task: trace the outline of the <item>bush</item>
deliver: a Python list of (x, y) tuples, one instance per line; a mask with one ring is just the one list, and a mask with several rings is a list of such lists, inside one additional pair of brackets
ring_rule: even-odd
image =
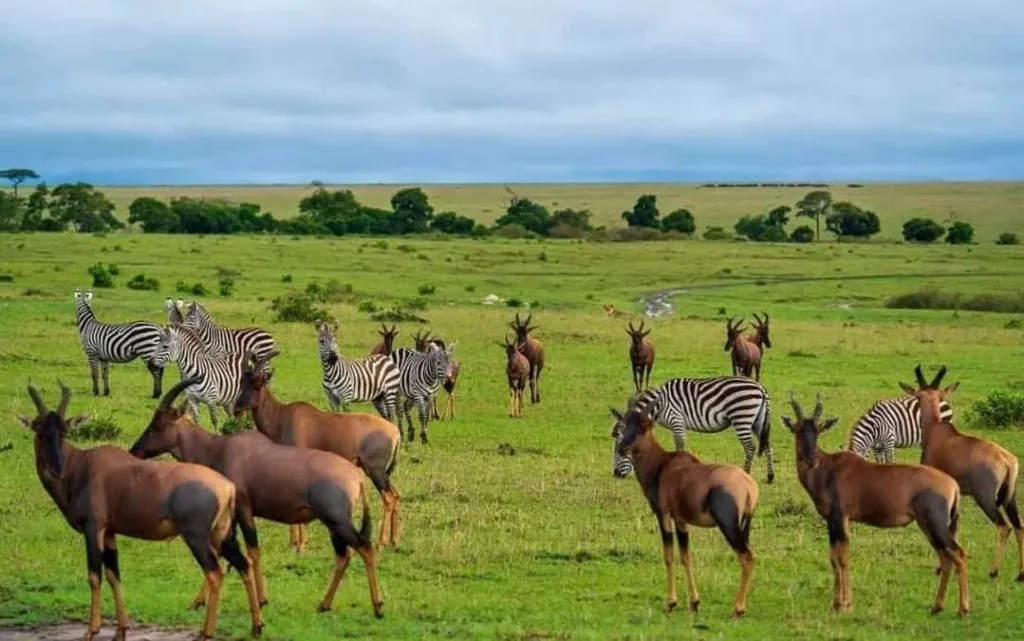
[(14, 280), (14, 275), (10, 274), (0, 274), (0, 282), (13, 282)]
[(358, 312), (369, 313), (373, 313), (379, 311), (380, 308), (371, 300), (361, 301), (358, 307)]
[(433, 295), (436, 291), (436, 286), (432, 285), (427, 285), (425, 284), (418, 287), (418, 293), (422, 296), (429, 295)]
[(291, 274), (287, 274), (283, 276), (282, 275), (281, 282), (285, 283), (289, 283), (293, 281), (292, 275)]
[(271, 310), (275, 312), (275, 322), (284, 322), (312, 323), (318, 318), (325, 321), (331, 321), (335, 319), (324, 309), (316, 306), (316, 300), (307, 293), (301, 293), (293, 291), (273, 299), (270, 305)]
[(385, 322), (398, 323), (409, 322), (426, 323), (427, 320), (404, 310), (396, 308), (391, 308), (371, 315), (371, 320), (379, 322)]
[(721, 226), (708, 226), (702, 236), (705, 240), (712, 241), (732, 240), (735, 236), (733, 234), (727, 231)]
[(190, 284), (184, 281), (178, 281), (176, 284), (176, 292), (186, 294), (190, 294), (196, 296), (205, 296), (207, 293), (205, 286), (199, 283)]
[(1024, 427), (1024, 393), (1019, 393), (1003, 391), (993, 391), (985, 398), (972, 405), (966, 412), (968, 421), (973, 425), (980, 427), (995, 428)]
[(1004, 232), (997, 238), (996, 243), (998, 245), (1020, 245), (1020, 240), (1019, 236), (1015, 233), (1011, 232)]
[(791, 242), (798, 243), (811, 243), (814, 239), (814, 231), (810, 226), (805, 225), (795, 228), (790, 236)]
[(118, 439), (122, 433), (122, 429), (114, 423), (113, 419), (108, 417), (95, 417), (71, 430), (68, 434), (68, 438), (72, 440), (81, 441), (113, 441)]
[(929, 243), (933, 242), (942, 236), (945, 230), (941, 225), (933, 220), (918, 217), (906, 221), (903, 225), (903, 237), (906, 242), (914, 242)]
[(563, 223), (553, 227), (550, 232), (550, 237), (558, 239), (574, 239), (581, 238), (585, 235), (585, 230), (579, 227), (568, 225)]
[(248, 412), (237, 418), (230, 416), (220, 424), (220, 433), (227, 435), (254, 429), (254, 424)]
[(973, 240), (974, 230), (972, 226), (968, 223), (957, 221), (950, 225), (946, 232), (945, 242), (949, 244), (971, 244)]
[(97, 288), (110, 288), (114, 287), (113, 278), (116, 272), (111, 270), (111, 268), (101, 263), (96, 263), (86, 271), (92, 275), (92, 287)]
[(762, 231), (761, 236), (755, 240), (761, 242), (786, 242), (788, 239), (784, 229), (776, 226), (768, 226)]
[(156, 278), (146, 277), (144, 274), (140, 273), (134, 276), (127, 284), (127, 288), (135, 290), (157, 291), (161, 288), (159, 282)]
[(522, 307), (523, 302), (520, 298), (512, 297), (506, 300), (506, 304), (508, 307), (517, 308)]
[(219, 290), (220, 296), (225, 297), (230, 297), (233, 292), (234, 283), (233, 279), (229, 277), (225, 277), (220, 279), (219, 284)]
[(529, 230), (521, 224), (515, 223), (509, 223), (496, 228), (493, 232), (493, 235), (502, 238), (515, 239), (536, 238), (537, 234)]
[(426, 311), (428, 307), (427, 300), (421, 297), (407, 300), (403, 304), (404, 309), (416, 311)]
[(832, 205), (832, 213), (826, 217), (826, 229), (840, 237), (868, 238), (880, 232), (880, 221), (875, 213), (867, 210), (863, 210), (850, 202), (837, 202)]
[(885, 305), (890, 308), (903, 309), (946, 309), (1011, 313), (1019, 313), (1024, 312), (1024, 292), (1013, 295), (979, 294), (969, 298), (964, 298), (961, 294), (940, 291), (936, 288), (923, 288), (923, 289), (893, 297)]
[(685, 234), (693, 234), (696, 230), (696, 226), (694, 217), (690, 211), (684, 208), (674, 210), (662, 220), (662, 228), (666, 231), (676, 231)]

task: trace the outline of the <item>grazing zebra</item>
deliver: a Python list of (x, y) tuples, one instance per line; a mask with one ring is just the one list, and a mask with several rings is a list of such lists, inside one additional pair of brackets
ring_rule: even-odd
[[(849, 442), (849, 450), (866, 459), (869, 450), (873, 451), (876, 462), (885, 463), (893, 463), (895, 448), (905, 448), (920, 445), (922, 437), (919, 402), (916, 397), (897, 397), (876, 402), (858, 421), (851, 432)], [(944, 421), (951, 421), (953, 414), (952, 407), (943, 400), (940, 406), (940, 418)]]
[(184, 318), (179, 307), (184, 303), (180, 298), (176, 302), (169, 297), (167, 297), (165, 301), (165, 306), (168, 317), (168, 323), (172, 325), (178, 325), (184, 323)]
[(401, 348), (392, 352), (391, 358), (398, 367), (400, 374), (400, 392), (404, 399), (397, 424), (401, 429), (401, 416), (403, 412), (408, 424), (408, 441), (414, 440), (415, 432), (411, 415), (411, 408), (415, 405), (418, 410), (421, 430), (420, 435), (422, 444), (428, 443), (427, 426), (431, 413), (431, 404), (434, 396), (448, 378), (453, 353), (458, 341), (454, 341), (445, 347), (422, 352), (407, 348)]
[(185, 327), (171, 325), (160, 330), (158, 344), (153, 358), (154, 362), (164, 366), (171, 361), (177, 362), (182, 380), (194, 378), (198, 381), (186, 389), (189, 412), (194, 422), (199, 423), (198, 402), (207, 405), (213, 426), (217, 429), (218, 421), (215, 406), (220, 405), (230, 416), (239, 393), (243, 368), (251, 354), (231, 353), (221, 356), (215, 356), (209, 353), (197, 333)]
[[(774, 481), (774, 462), (770, 439), (770, 401), (767, 391), (760, 383), (744, 377), (723, 376), (703, 378), (678, 378), (667, 381), (659, 387), (635, 395), (629, 405), (642, 410), (653, 405), (652, 416), (656, 422), (672, 431), (676, 450), (685, 450), (686, 429), (704, 433), (716, 433), (733, 426), (745, 452), (744, 471), (749, 473), (755, 453), (753, 438), (757, 435), (759, 442), (758, 455), (767, 454), (767, 483)], [(633, 467), (628, 457), (619, 454), (616, 447), (613, 457), (613, 473), (620, 478), (628, 476)]]
[(333, 329), (326, 323), (317, 319), (318, 343), (322, 369), (322, 384), (332, 411), (337, 412), (339, 407), (347, 413), (350, 402), (370, 401), (383, 418), (396, 423), (396, 408), (399, 391), (399, 370), (388, 356), (376, 355), (360, 358), (348, 359), (340, 355), (334, 334), (337, 329), (337, 322)]
[[(215, 324), (209, 313), (200, 303), (194, 301), (188, 304), (188, 311), (185, 315), (183, 325), (198, 334), (212, 356), (223, 356), (230, 353), (243, 354), (251, 351), (257, 359), (262, 359), (275, 349), (274, 339), (269, 332), (259, 327), (236, 328), (224, 328)], [(269, 369), (269, 361), (264, 367)]]
[(153, 398), (159, 398), (162, 393), (163, 366), (155, 363), (153, 357), (158, 342), (160, 327), (152, 322), (144, 321), (116, 324), (102, 323), (96, 319), (91, 309), (92, 291), (88, 290), (83, 294), (77, 288), (74, 292), (77, 324), (81, 342), (89, 363), (94, 396), (99, 396), (98, 375), (101, 369), (105, 396), (110, 396), (109, 363), (128, 363), (140, 357), (153, 377)]

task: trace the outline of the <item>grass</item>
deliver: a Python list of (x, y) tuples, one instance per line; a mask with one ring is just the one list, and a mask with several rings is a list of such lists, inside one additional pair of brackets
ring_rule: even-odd
[[(164, 301), (175, 281), (214, 283), (225, 270), (233, 270), (234, 295), (200, 298), (218, 321), (230, 326), (259, 325), (271, 330), (282, 349), (272, 386), (281, 399), (305, 399), (324, 406), (313, 324), (273, 322), (273, 298), (336, 278), (353, 286), (346, 300), (321, 305), (342, 323), (338, 343), (347, 355), (364, 354), (379, 340), (376, 323), (358, 307), (369, 300), (382, 309), (404, 309), (425, 282), (436, 288), (419, 311), (434, 333), (457, 343), (461, 369), (456, 420), (431, 424), (431, 445), (404, 448), (394, 481), (403, 498), (403, 540), (398, 550), (385, 550), (378, 562), (386, 615), (380, 622), (372, 617), (362, 565), (354, 561), (331, 614), (314, 613), (334, 562), (323, 528), (312, 525), (310, 548), (301, 558), (288, 551), (285, 525), (259, 524), (271, 604), (265, 611), (267, 639), (403, 638), (704, 638), (1016, 638), (1024, 611), (1023, 587), (1013, 581), (1016, 553), (1009, 551), (999, 580), (986, 578), (997, 535), (972, 502), (964, 502), (961, 539), (968, 551), (974, 612), (967, 619), (927, 613), (935, 590), (934, 557), (916, 526), (895, 530), (853, 527), (854, 612), (840, 617), (830, 613), (831, 581), (826, 530), (795, 477), (792, 442), (778, 418), (790, 389), (809, 399), (819, 390), (841, 426), (822, 439), (826, 449), (839, 447), (852, 423), (874, 400), (898, 394), (897, 380), (911, 380), (913, 366), (947, 364), (961, 388), (951, 400), (959, 412), (996, 389), (1024, 389), (1022, 333), (1000, 312), (888, 309), (884, 303), (897, 294), (934, 286), (972, 295), (1003, 295), (1024, 289), (1024, 248), (873, 245), (756, 246), (694, 242), (583, 244), (567, 242), (401, 240), (411, 251), (390, 251), (376, 240), (118, 236), (0, 235), (0, 271), (15, 278), (0, 284), (0, 409), (0, 444), (12, 444), (0, 454), (0, 621), (17, 626), (83, 618), (89, 605), (81, 538), (70, 530), (35, 476), (31, 437), (12, 417), (32, 408), (23, 386), (30, 376), (52, 400), (59, 376), (75, 390), (70, 412), (107, 417), (123, 430), (115, 442), (125, 447), (139, 434), (151, 416), (150, 377), (141, 363), (111, 366), (112, 397), (94, 398), (74, 322), (72, 289), (89, 285), (88, 269), (114, 241), (122, 246), (113, 288), (94, 291), (93, 309), (101, 320), (148, 319), (165, 323)], [(656, 526), (635, 481), (612, 478), (609, 405), (622, 407), (631, 390), (625, 320), (608, 320), (601, 303), (638, 314), (640, 296), (673, 289), (674, 316), (647, 321), (658, 353), (653, 380), (727, 373), (723, 319), (765, 309), (771, 314), (774, 347), (766, 356), (763, 379), (774, 399), (773, 433), (778, 479), (764, 485), (765, 461), (757, 458), (752, 475), (761, 483), (761, 502), (753, 525), (752, 546), (759, 559), (746, 619), (727, 620), (739, 573), (733, 554), (716, 532), (697, 528), (691, 538), (702, 612), (663, 615), (664, 575)], [(129, 614), (135, 623), (198, 627), (202, 615), (185, 610), (201, 579), (182, 542), (156, 544), (120, 538), (121, 565)], [(530, 302), (547, 354), (542, 404), (526, 407), (524, 420), (509, 420), (500, 341), (513, 309), (479, 304), (491, 294)], [(217, 632), (224, 638), (244, 638), (248, 631), (243, 589), (234, 575), (228, 581)], [(739, 464), (743, 453), (733, 434), (690, 435), (689, 444), (703, 459)], [(1024, 432), (1004, 429), (978, 432), (1024, 454)], [(142, 272), (164, 284), (158, 292), (127, 289), (129, 275)], [(407, 345), (418, 324), (401, 324), (397, 345)], [(104, 587), (104, 613), (114, 614), (108, 590)], [(916, 451), (899, 451), (901, 461), (915, 461)], [(178, 379), (171, 370), (165, 389)]]
[[(832, 184), (827, 188), (837, 201), (848, 200), (878, 213), (882, 228), (879, 239), (900, 240), (903, 221), (916, 216), (930, 217), (946, 225), (954, 219), (971, 223), (976, 228), (975, 239), (982, 244), (991, 244), (1003, 232), (1015, 232), (1024, 236), (1024, 182), (942, 182), (938, 183), (868, 183), (853, 189), (845, 183)], [(680, 207), (687, 207), (695, 214), (699, 234), (709, 226), (721, 226), (730, 231), (742, 215), (765, 213), (779, 204), (792, 205), (812, 188), (751, 187), (705, 188), (692, 184), (663, 183), (659, 184), (544, 184), (511, 186), (518, 195), (535, 200), (554, 210), (566, 207), (590, 209), (594, 225), (622, 226), (621, 212), (632, 207), (638, 196), (645, 193), (655, 193), (662, 216)], [(280, 217), (290, 217), (297, 213), (298, 201), (310, 192), (311, 188), (299, 185), (241, 185), (237, 186), (180, 186), (102, 187), (103, 191), (117, 205), (117, 215), (126, 220), (129, 203), (137, 197), (147, 195), (167, 199), (177, 196), (205, 197), (254, 202)], [(509, 196), (504, 185), (423, 185), (436, 211), (453, 210), (488, 225), (502, 215)], [(390, 208), (390, 198), (402, 185), (348, 185), (360, 201), (372, 206)], [(790, 230), (808, 219), (791, 219)]]

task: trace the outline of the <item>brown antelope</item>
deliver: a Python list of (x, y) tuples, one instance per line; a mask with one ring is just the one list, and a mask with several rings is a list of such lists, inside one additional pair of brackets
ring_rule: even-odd
[[(234, 518), (236, 488), (225, 476), (202, 466), (173, 462), (141, 462), (116, 446), (101, 446), (81, 451), (65, 440), (66, 432), (87, 421), (87, 417), (64, 418), (72, 392), (58, 380), (63, 395), (56, 411), (50, 411), (31, 382), (27, 390), (36, 408), (36, 417), (19, 416), (19, 420), (34, 432), (35, 461), (38, 478), (72, 528), (84, 535), (91, 597), (90, 615), (84, 640), (91, 641), (101, 628), (101, 586), (104, 573), (112, 591), (117, 615), (116, 641), (125, 641), (128, 625), (119, 572), (117, 534), (157, 542), (181, 535), (204, 574), (203, 593), (207, 593), (205, 621), (198, 638), (209, 639), (214, 633), (223, 580), (219, 559), (222, 555), (241, 575), (248, 595), (253, 635), (259, 635), (263, 626), (252, 570), (237, 542)], [(196, 599), (191, 608), (196, 609), (204, 603)]]
[(393, 324), (389, 329), (386, 325), (382, 324), (381, 328), (378, 332), (383, 340), (371, 349), (370, 355), (379, 355), (390, 356), (393, 350), (393, 343), (399, 332)]
[(540, 379), (544, 364), (544, 351), (542, 342), (528, 334), (536, 330), (538, 326), (530, 326), (532, 314), (528, 315), (526, 321), (521, 321), (517, 311), (515, 320), (508, 324), (516, 334), (516, 342), (520, 350), (530, 363), (529, 382), (532, 404), (540, 403), (541, 399), (540, 388)]
[(732, 370), (734, 376), (744, 376), (759, 381), (763, 346), (770, 346), (770, 342), (766, 343), (762, 341), (767, 339), (767, 325), (763, 325), (758, 318), (757, 332), (754, 337), (743, 336), (743, 318), (734, 323), (731, 317), (727, 321), (727, 338), (724, 350), (731, 353)]
[(881, 528), (903, 527), (915, 520), (939, 557), (940, 575), (933, 613), (943, 610), (951, 568), (955, 567), (959, 584), (959, 614), (967, 614), (970, 608), (966, 556), (956, 539), (959, 516), (960, 491), (955, 480), (943, 472), (924, 465), (872, 463), (848, 451), (826, 453), (817, 446), (819, 436), (837, 423), (838, 417), (820, 421), (823, 405), (819, 394), (813, 415), (806, 418), (794, 394), (791, 400), (796, 419), (783, 416), (782, 421), (794, 435), (798, 477), (820, 516), (826, 521), (830, 544), (830, 560), (834, 576), (833, 608), (839, 613), (853, 607), (849, 565), (849, 522), (854, 521)]
[[(242, 372), (239, 394), (234, 409), (235, 417), (246, 411), (251, 413), (256, 429), (277, 443), (332, 452), (362, 468), (380, 494), (384, 505), (378, 545), (397, 545), (399, 525), (399, 496), (389, 480), (396, 465), (402, 434), (394, 423), (376, 415), (351, 413), (337, 414), (321, 410), (306, 402), (281, 403), (274, 396), (268, 386), (273, 373), (266, 370), (265, 364), (275, 356), (275, 352), (253, 363), (248, 361)], [(303, 552), (308, 540), (305, 525), (298, 524), (291, 527), (290, 543), (299, 554)]]
[[(336, 556), (335, 571), (319, 610), (328, 611), (351, 558), (351, 548), (360, 555), (366, 568), (374, 614), (379, 618), (383, 615), (376, 573), (376, 563), (372, 544), (370, 515), (362, 482), (364, 474), (351, 462), (328, 452), (277, 444), (258, 431), (246, 431), (228, 435), (213, 435), (187, 418), (184, 403), (179, 409), (172, 406), (177, 396), (196, 380), (178, 382), (163, 398), (147, 427), (130, 449), (132, 455), (145, 460), (169, 452), (176, 460), (205, 466), (226, 476), (236, 486), (235, 517), (242, 532), (253, 567), (259, 604), (263, 607), (268, 601), (262, 570), (255, 517), (295, 525), (318, 520), (329, 529)], [(353, 522), (353, 510), (360, 501), (363, 507), (362, 523), (358, 531)], [(197, 601), (204, 600), (205, 586)]]
[(914, 369), (918, 388), (900, 382), (901, 389), (918, 399), (921, 413), (922, 447), (921, 463), (941, 470), (954, 478), (965, 495), (972, 496), (987, 518), (999, 529), (999, 540), (989, 576), (996, 578), (1007, 547), (1011, 526), (1016, 537), (1019, 563), (1017, 581), (1024, 582), (1024, 533), (1015, 499), (1015, 494), (1019, 468), (1018, 459), (1004, 448), (989, 440), (960, 433), (950, 420), (943, 420), (942, 407), (947, 395), (955, 391), (959, 384), (955, 383), (943, 389), (939, 386), (948, 369), (943, 365), (930, 383), (926, 382), (920, 364)]
[[(761, 367), (764, 355), (766, 350), (772, 347), (769, 331), (769, 317), (767, 312), (762, 312), (763, 318), (759, 317), (757, 313), (753, 314), (755, 326), (753, 335), (746, 337), (747, 341), (757, 347), (759, 353), (757, 359), (751, 362), (755, 372), (755, 380), (760, 380)], [(749, 372), (745, 375), (750, 376)]]
[(523, 394), (527, 385), (529, 373), (529, 361), (522, 353), (519, 347), (514, 341), (510, 341), (507, 333), (503, 343), (498, 343), (506, 352), (506, 365), (505, 369), (509, 388), (509, 416), (522, 418), (523, 414)]
[(634, 407), (624, 415), (612, 407), (611, 412), (616, 420), (612, 435), (615, 440), (618, 454), (631, 458), (637, 479), (657, 519), (662, 541), (668, 592), (665, 612), (671, 612), (677, 605), (674, 564), (673, 529), (678, 543), (680, 560), (686, 572), (690, 609), (696, 613), (700, 602), (689, 554), (689, 525), (700, 527), (717, 527), (736, 554), (741, 568), (741, 576), (732, 616), (739, 617), (745, 613), (751, 575), (757, 562), (749, 548), (750, 525), (758, 501), (759, 489), (753, 478), (737, 466), (703, 463), (691, 453), (683, 451), (669, 452), (662, 448), (653, 434), (654, 422), (648, 411)]
[(634, 328), (631, 320), (626, 330), (631, 340), (629, 353), (636, 392), (649, 388), (650, 382), (650, 375), (654, 365), (655, 357), (655, 351), (652, 341), (647, 337), (652, 329), (644, 329), (645, 321), (641, 320), (639, 328)]
[(616, 310), (614, 304), (603, 304), (602, 306), (606, 314), (610, 318), (616, 318), (621, 317), (626, 315), (626, 313), (619, 310)]

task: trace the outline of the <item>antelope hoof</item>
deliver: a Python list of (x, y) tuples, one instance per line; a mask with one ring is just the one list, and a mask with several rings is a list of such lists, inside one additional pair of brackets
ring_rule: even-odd
[(999, 573), (999, 572), (998, 568), (994, 568), (990, 570), (988, 574), (989, 578), (994, 579), (998, 577)]
[(128, 627), (118, 627), (115, 632), (112, 641), (125, 641)]
[(697, 613), (699, 609), (700, 603), (700, 599), (694, 599), (689, 604), (690, 612)]
[(377, 619), (380, 619), (384, 617), (383, 608), (384, 603), (382, 602), (373, 603), (374, 614)]
[(745, 610), (738, 609), (734, 609), (731, 616), (735, 619), (739, 619), (743, 617), (745, 614)]
[(930, 610), (930, 614), (932, 615), (936, 615), (940, 613), (944, 610), (944, 607), (940, 605), (936, 604)]
[(677, 601), (668, 601), (665, 606), (664, 613), (667, 615), (672, 613), (676, 609), (677, 605)]
[(958, 615), (961, 616), (966, 616), (970, 611), (970, 607), (966, 605), (962, 606), (960, 606), (958, 610)]
[(194, 611), (206, 606), (206, 599), (197, 599), (190, 605), (188, 609)]
[(322, 613), (328, 612), (332, 609), (331, 608), (328, 604), (321, 603), (318, 607), (317, 612)]
[(1024, 583), (1024, 571), (1021, 571), (1018, 575), (1016, 581), (1020, 583)]
[(266, 607), (269, 603), (269, 599), (264, 598), (259, 601), (259, 606), (261, 609)]
[(251, 637), (261, 637), (264, 625), (262, 622), (253, 626), (251, 630)]

